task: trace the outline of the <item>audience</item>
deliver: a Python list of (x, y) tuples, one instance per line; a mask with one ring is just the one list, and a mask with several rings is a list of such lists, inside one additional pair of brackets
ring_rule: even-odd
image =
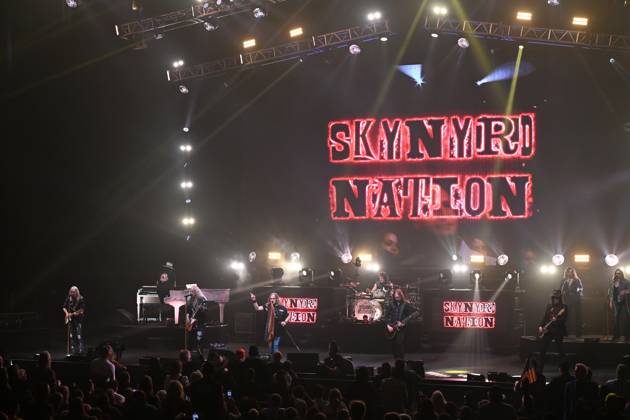
[[(534, 384), (521, 379), (514, 388), (463, 383), (442, 387), (425, 382), (414, 364), (398, 360), (393, 367), (385, 362), (374, 376), (366, 366), (358, 367), (351, 378), (332, 376), (324, 371), (322, 377), (295, 374), (281, 353), (274, 354), (270, 363), (262, 359), (255, 346), (251, 347), (247, 359), (243, 348), (235, 355), (211, 353), (198, 371), (191, 366), (190, 352), (181, 351), (175, 364), (165, 371), (159, 363), (144, 371), (153, 375), (117, 369), (111, 361), (112, 347), (105, 346), (78, 383), (64, 381), (63, 371), (54, 372), (49, 352), (40, 353), (33, 368), (26, 371), (13, 363), (0, 368), (0, 419), (93, 420), (194, 420), (451, 420), (630, 420), (630, 387), (628, 365), (630, 357), (626, 357), (617, 367), (616, 378), (599, 385), (593, 381), (591, 368), (579, 362), (572, 368), (566, 360), (559, 364), (559, 374), (546, 383), (545, 377), (539, 373)], [(336, 347), (332, 345), (328, 357), (338, 355)], [(456, 393), (457, 385), (467, 393)]]

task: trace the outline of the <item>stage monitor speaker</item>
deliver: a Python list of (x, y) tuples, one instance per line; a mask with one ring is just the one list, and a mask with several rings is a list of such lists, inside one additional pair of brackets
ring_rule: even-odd
[(305, 372), (316, 373), (320, 362), (318, 353), (287, 353), (287, 360), (291, 361), (293, 367), (296, 372)]

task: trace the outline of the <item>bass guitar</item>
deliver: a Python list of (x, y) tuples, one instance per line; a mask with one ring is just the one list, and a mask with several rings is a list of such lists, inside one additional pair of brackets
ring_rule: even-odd
[(557, 318), (563, 315), (565, 311), (565, 308), (563, 308), (554, 316), (552, 316), (552, 319), (543, 326), (542, 331), (539, 332), (538, 336), (540, 339), (544, 338), (549, 331), (549, 329), (553, 323), (557, 322)]

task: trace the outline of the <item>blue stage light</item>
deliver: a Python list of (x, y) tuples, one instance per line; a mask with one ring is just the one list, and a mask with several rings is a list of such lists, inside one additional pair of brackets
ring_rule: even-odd
[(411, 64), (409, 65), (399, 65), (398, 70), (416, 82), (416, 86), (422, 86), (425, 82), (422, 75), (422, 64)]

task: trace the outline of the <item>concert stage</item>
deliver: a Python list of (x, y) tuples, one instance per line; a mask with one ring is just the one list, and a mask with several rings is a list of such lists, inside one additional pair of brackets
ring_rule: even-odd
[[(608, 336), (598, 336), (592, 335), (579, 338), (565, 338), (564, 343), (564, 351), (568, 358), (573, 362), (583, 362), (592, 367), (601, 367), (613, 369), (622, 361), (623, 356), (630, 353), (630, 343), (625, 343), (622, 341), (611, 342)], [(520, 340), (520, 348), (519, 352), (520, 358), (523, 362), (532, 353), (538, 356), (541, 348), (541, 343), (536, 336), (523, 336)], [(547, 363), (553, 365), (558, 358), (557, 347), (552, 341), (547, 353)]]

